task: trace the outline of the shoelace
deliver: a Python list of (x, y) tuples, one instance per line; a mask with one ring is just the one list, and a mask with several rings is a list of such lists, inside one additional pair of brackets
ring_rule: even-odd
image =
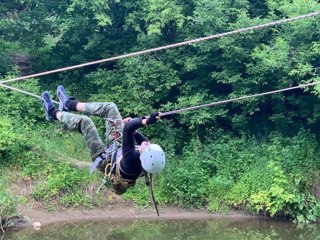
[[(70, 99), (67, 95), (63, 90), (59, 90), (58, 97), (59, 97), (60, 103), (62, 106), (61, 108), (63, 108), (67, 110), (69, 110), (66, 105), (67, 101)], [(59, 110), (64, 110), (62, 109), (61, 109)]]

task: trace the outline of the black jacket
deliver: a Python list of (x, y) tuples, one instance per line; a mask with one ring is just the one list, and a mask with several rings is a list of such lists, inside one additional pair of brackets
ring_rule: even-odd
[(135, 141), (139, 145), (144, 141), (149, 141), (145, 136), (137, 131), (137, 129), (144, 126), (142, 123), (142, 117), (138, 117), (140, 118), (135, 118), (126, 123), (123, 130), (122, 149), (122, 154), (123, 158), (120, 163), (120, 171), (123, 178), (135, 180), (141, 175), (143, 169), (142, 168), (140, 159), (140, 155), (139, 151), (135, 147)]

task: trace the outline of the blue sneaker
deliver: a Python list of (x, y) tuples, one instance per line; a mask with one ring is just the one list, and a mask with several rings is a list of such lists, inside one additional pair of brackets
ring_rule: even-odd
[(69, 110), (66, 105), (69, 100), (74, 98), (67, 95), (65, 90), (63, 86), (61, 85), (59, 85), (57, 89), (57, 96), (59, 99), (59, 110), (62, 111), (67, 111)]
[(41, 98), (41, 103), (43, 107), (45, 112), (45, 116), (48, 121), (54, 121), (54, 118), (50, 116), (50, 111), (55, 108), (54, 104), (48, 91), (46, 91), (42, 93)]

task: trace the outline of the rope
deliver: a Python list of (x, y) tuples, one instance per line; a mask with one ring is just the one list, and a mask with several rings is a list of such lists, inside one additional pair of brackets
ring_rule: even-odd
[[(159, 117), (162, 117), (187, 111), (197, 110), (206, 107), (210, 107), (224, 104), (252, 98), (264, 96), (273, 94), (292, 90), (297, 89), (304, 88), (315, 85), (320, 84), (320, 80), (316, 82), (309, 83), (305, 84), (302, 84), (297, 86), (281, 89), (267, 92), (256, 94), (244, 96), (236, 98), (233, 98), (216, 102), (205, 104), (190, 107), (178, 109), (166, 112), (160, 113)], [(36, 98), (41, 99), (41, 97), (39, 96), (26, 91), (22, 90), (9, 86), (0, 83), (0, 86), (19, 92)], [(53, 101), (54, 103), (59, 104), (59, 102)]]
[[(19, 92), (24, 94), (27, 95), (37, 98), (40, 100), (41, 98), (41, 96), (25, 91), (17, 88), (13, 87), (0, 83), (0, 86), (5, 87), (3, 88), (11, 89), (11, 90)], [(53, 100), (54, 103), (58, 104), (60, 103)]]
[(286, 23), (298, 20), (312, 17), (320, 15), (320, 11), (308, 14), (290, 18), (276, 21), (268, 23), (236, 30), (218, 34), (187, 41), (182, 42), (174, 44), (158, 47), (145, 50), (131, 53), (118, 56), (100, 60), (85, 63), (77, 65), (61, 68), (54, 70), (39, 73), (21, 77), (11, 79), (0, 82), (1, 83), (5, 83), (27, 79), (51, 74), (65, 71), (84, 67), (92, 65), (97, 64), (113, 61), (125, 58), (141, 55), (149, 53), (182, 46), (200, 42), (228, 36), (235, 34), (261, 29)]
[(160, 113), (160, 117), (166, 116), (179, 113), (186, 111), (190, 111), (195, 110), (206, 107), (210, 107), (228, 103), (234, 102), (251, 98), (259, 97), (268, 95), (282, 92), (296, 89), (303, 88), (310, 86), (314, 86), (315, 85), (320, 84), (320, 81), (316, 82), (300, 85), (293, 87), (282, 89), (272, 91), (268, 92), (250, 95), (240, 97), (211, 103), (201, 105), (190, 107), (179, 109), (162, 113)]

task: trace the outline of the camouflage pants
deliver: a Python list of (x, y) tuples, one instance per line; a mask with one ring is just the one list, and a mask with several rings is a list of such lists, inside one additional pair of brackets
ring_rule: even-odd
[[(93, 122), (90, 118), (84, 115), (75, 114), (67, 112), (62, 112), (61, 121), (66, 129), (70, 131), (79, 131), (83, 136), (91, 156), (93, 160), (100, 154), (105, 151), (106, 147), (110, 142), (114, 140), (114, 131), (109, 119), (115, 120), (116, 119), (122, 119), (122, 118), (117, 107), (114, 103), (108, 102), (110, 103), (85, 103), (84, 109), (84, 113), (87, 115), (101, 116), (99, 117), (105, 118), (106, 124), (106, 145), (103, 143)], [(123, 128), (123, 123), (121, 122), (114, 128), (122, 134)]]

